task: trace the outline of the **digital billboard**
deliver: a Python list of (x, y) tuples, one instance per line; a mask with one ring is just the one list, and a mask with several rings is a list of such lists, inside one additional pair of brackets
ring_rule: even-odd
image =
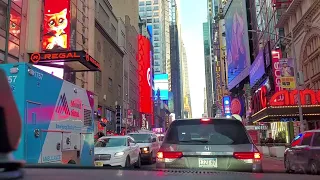
[(70, 0), (45, 0), (44, 3), (44, 13), (43, 26), (42, 49), (43, 51), (49, 50), (68, 49), (69, 47), (70, 31)]
[(249, 41), (248, 34), (248, 29), (246, 7), (246, 0), (234, 0), (230, 5), (227, 12), (225, 16), (226, 42), (227, 57), (228, 67), (228, 89), (232, 89), (234, 87), (245, 78), (249, 75), (250, 59)]
[(139, 88), (139, 94), (140, 98), (139, 101), (140, 107), (140, 111), (141, 113), (150, 114), (152, 113), (152, 109), (153, 105), (152, 100), (152, 77), (150, 57), (150, 43), (149, 39), (141, 35), (138, 35), (138, 60)]
[(168, 74), (155, 74), (154, 77), (154, 96), (156, 100), (158, 98), (157, 93), (159, 89), (160, 92), (160, 99), (163, 100), (168, 100), (169, 96), (168, 94), (169, 88)]
[(260, 51), (258, 55), (256, 57), (250, 68), (250, 87), (253, 87), (260, 79), (265, 73), (264, 56), (264, 52), (262, 51)]

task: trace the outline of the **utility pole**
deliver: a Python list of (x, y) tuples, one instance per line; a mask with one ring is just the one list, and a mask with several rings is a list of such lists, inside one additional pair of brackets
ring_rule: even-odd
[(5, 44), (5, 48), (4, 63), (8, 63), (8, 57), (9, 51), (8, 53), (9, 49), (9, 46), (8, 48), (9, 44), (10, 28), (10, 22), (11, 6), (11, 1), (13, 0), (8, 0), (7, 10), (6, 15), (6, 32), (5, 37), (6, 35)]

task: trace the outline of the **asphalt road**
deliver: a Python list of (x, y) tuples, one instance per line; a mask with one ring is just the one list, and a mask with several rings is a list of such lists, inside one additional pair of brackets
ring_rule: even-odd
[[(276, 172), (283, 173), (285, 172), (283, 160), (278, 158), (266, 157), (264, 157), (263, 160), (263, 171), (266, 172)], [(142, 164), (142, 169), (153, 169), (155, 168), (155, 164), (149, 165), (151, 164)]]

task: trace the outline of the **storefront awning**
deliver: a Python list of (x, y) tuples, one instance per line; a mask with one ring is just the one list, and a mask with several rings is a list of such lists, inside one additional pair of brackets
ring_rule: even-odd
[[(259, 122), (269, 122), (278, 120), (284, 117), (298, 117), (299, 115), (299, 111), (298, 106), (269, 106), (252, 115), (251, 117), (251, 121), (254, 123)], [(302, 108), (303, 116), (320, 116), (319, 110), (320, 106), (320, 105), (303, 105)]]
[(90, 56), (87, 52), (83, 51), (60, 51), (56, 52), (34, 53), (29, 53), (29, 61), (30, 63), (38, 65), (55, 67), (60, 68), (64, 68), (68, 67), (69, 71), (73, 72), (94, 71), (100, 71), (100, 63)]

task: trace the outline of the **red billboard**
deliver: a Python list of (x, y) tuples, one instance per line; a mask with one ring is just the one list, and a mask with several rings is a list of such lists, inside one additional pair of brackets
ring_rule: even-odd
[(139, 69), (138, 67), (139, 81), (139, 94), (140, 98), (139, 101), (140, 108), (140, 112), (144, 114), (152, 114), (153, 105), (152, 102), (152, 88), (151, 79), (152, 81), (151, 74), (152, 76), (151, 68), (150, 51), (151, 49), (150, 44), (150, 40), (142, 35), (138, 35), (138, 63)]
[(44, 12), (43, 27), (42, 50), (46, 51), (47, 50), (68, 49), (69, 47), (70, 31), (70, 0), (45, 0), (44, 3)]

